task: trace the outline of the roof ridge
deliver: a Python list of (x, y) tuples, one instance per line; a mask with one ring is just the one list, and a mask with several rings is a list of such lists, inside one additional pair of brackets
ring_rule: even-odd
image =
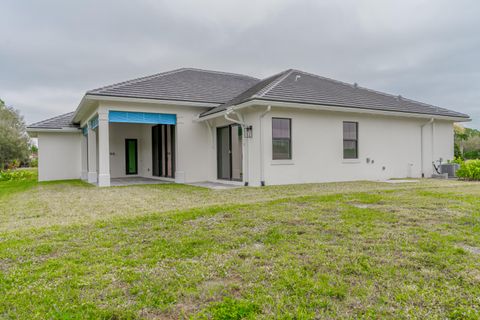
[(181, 72), (186, 70), (189, 68), (178, 68), (180, 69), (176, 69), (155, 74), (132, 79), (109, 85), (87, 91), (87, 94), (95, 91), (99, 91), (125, 85), (127, 84), (131, 84), (146, 80), (164, 76), (175, 73)]
[[(445, 108), (426, 103), (415, 100), (398, 95), (393, 94), (379, 91), (377, 90), (364, 87), (357, 84), (356, 88), (359, 89), (374, 93), (387, 97), (392, 98), (397, 100), (400, 96), (401, 100), (419, 104), (429, 107), (435, 108), (437, 109), (441, 109), (445, 111), (449, 111), (451, 110)], [(322, 76), (310, 73), (300, 70), (294, 70), (297, 72), (305, 74), (314, 77), (334, 82), (351, 87), (352, 87), (352, 84), (345, 82)]]
[(270, 77), (278, 77), (278, 79), (276, 79), (253, 95), (250, 97), (262, 97), (276, 86), (292, 73), (295, 70), (291, 69), (287, 69), (287, 70), (281, 72), (277, 74)]
[(221, 71), (215, 70), (211, 70), (199, 68), (189, 67), (185, 67), (184, 70), (191, 70), (204, 72), (209, 73), (221, 74), (226, 75), (242, 77), (248, 78), (256, 80), (260, 80), (261, 79), (252, 76), (238, 73), (228, 72)]
[(325, 80), (331, 81), (337, 83), (351, 87), (352, 87), (352, 84), (342, 81), (327, 77), (326, 77), (311, 73), (296, 69), (293, 70), (293, 71), (305, 74), (306, 75), (318, 78)]
[(431, 104), (404, 97), (405, 96), (399, 95), (397, 95), (389, 93), (383, 92), (373, 89), (372, 89), (357, 85), (357, 88), (360, 89), (373, 93), (377, 94), (394, 99), (400, 102), (403, 101), (422, 105), (428, 107), (434, 108), (438, 111), (440, 109), (444, 111), (451, 111), (451, 110)]

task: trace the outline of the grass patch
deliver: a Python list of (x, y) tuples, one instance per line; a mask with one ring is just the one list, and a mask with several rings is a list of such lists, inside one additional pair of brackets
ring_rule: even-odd
[(14, 180), (0, 180), (0, 199), (6, 197), (15, 193), (25, 191), (29, 189), (38, 184), (37, 182), (38, 176), (36, 169), (21, 169), (22, 171), (26, 171), (30, 174), (24, 176), (26, 177), (22, 181)]
[[(480, 184), (427, 181), (408, 186), (365, 183), (291, 186), (256, 189), (244, 188), (219, 192), (187, 186), (171, 185), (101, 189), (86, 186), (79, 182), (39, 184), (4, 195), (2, 206), (7, 201), (17, 218), (33, 224), (20, 227), (4, 217), (0, 234), (0, 318), (63, 319), (92, 318), (119, 319), (190, 318), (197, 319), (430, 318), (472, 319), (480, 317), (480, 262), (477, 250), (480, 246), (479, 218), (480, 204), (474, 193), (480, 192)], [(95, 215), (86, 216), (86, 221), (71, 220), (58, 224), (72, 203), (96, 208)], [(145, 203), (136, 202), (125, 208), (114, 193), (139, 195)], [(101, 193), (106, 206), (93, 196), (95, 192)], [(20, 204), (13, 200), (35, 200), (30, 205)], [(26, 219), (35, 212), (38, 216)]]

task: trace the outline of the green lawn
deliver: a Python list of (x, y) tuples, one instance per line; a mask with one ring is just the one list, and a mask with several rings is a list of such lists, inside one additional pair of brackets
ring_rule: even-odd
[(203, 319), (280, 318), (284, 319), (341, 318), (389, 318), (480, 319), (480, 183), (427, 180), (418, 183), (400, 184), (361, 182), (251, 188), (217, 191), (182, 185), (135, 186), (99, 189), (78, 181), (43, 183), (33, 181), (0, 182), (0, 318), (57, 319), (169, 319), (186, 318)]

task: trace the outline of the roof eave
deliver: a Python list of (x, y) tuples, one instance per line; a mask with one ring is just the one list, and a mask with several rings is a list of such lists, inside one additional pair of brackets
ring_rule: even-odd
[(76, 109), (72, 118), (72, 122), (75, 123), (79, 123), (81, 119), (81, 111), (83, 111), (84, 107), (87, 104), (86, 93), (82, 98), (79, 104)]
[(28, 134), (32, 137), (36, 137), (38, 133), (43, 133), (41, 132), (48, 133), (81, 133), (81, 132), (80, 128), (67, 127), (57, 128), (49, 128), (31, 127), (27, 127), (26, 130)]
[(146, 98), (109, 95), (95, 94), (87, 93), (84, 98), (87, 100), (108, 101), (132, 102), (153, 103), (158, 104), (181, 105), (186, 106), (205, 107), (210, 108), (219, 106), (222, 103), (209, 102), (205, 102), (185, 100), (165, 99)]
[(294, 102), (288, 102), (271, 100), (261, 99), (251, 99), (240, 104), (229, 107), (226, 109), (219, 112), (199, 117), (196, 121), (203, 121), (208, 120), (222, 116), (232, 110), (238, 110), (255, 105), (260, 106), (269, 106), (304, 109), (328, 111), (341, 112), (358, 113), (379, 115), (392, 116), (416, 118), (429, 119), (433, 118), (434, 119), (461, 122), (467, 122), (471, 121), (470, 116), (462, 117), (438, 115), (419, 113), (405, 112), (382, 110), (351, 107), (311, 104)]
[(88, 106), (92, 106), (95, 102), (102, 101), (126, 102), (145, 103), (155, 104), (174, 105), (196, 107), (213, 108), (221, 105), (218, 103), (202, 102), (192, 101), (178, 100), (156, 99), (151, 98), (129, 97), (108, 95), (94, 94), (87, 92), (82, 99), (79, 105), (75, 111), (72, 121), (75, 123), (77, 123), (81, 121), (83, 109)]

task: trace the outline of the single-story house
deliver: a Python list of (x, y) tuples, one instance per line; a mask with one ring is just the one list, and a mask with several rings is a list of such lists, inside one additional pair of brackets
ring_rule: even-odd
[(219, 181), (253, 186), (359, 180), (384, 180), (389, 178), (430, 177), (434, 172), (433, 163), (439, 160), (447, 161), (454, 158), (453, 126), (455, 122), (469, 121), (469, 116), (465, 114), (323, 77), (297, 70), (290, 69), (262, 80), (245, 75), (188, 68), (175, 70), (119, 83), (88, 91), (75, 111), (30, 125), (27, 129), (30, 135), (39, 139), (39, 180), (82, 179), (99, 186), (110, 186), (111, 179), (137, 176), (183, 183)]

